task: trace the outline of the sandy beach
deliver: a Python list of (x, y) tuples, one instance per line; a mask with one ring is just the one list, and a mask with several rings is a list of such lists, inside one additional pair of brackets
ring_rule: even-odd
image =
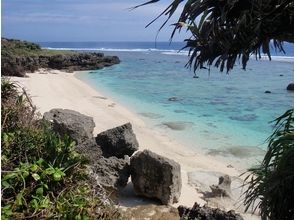
[[(37, 110), (42, 114), (50, 109), (55, 108), (71, 109), (94, 118), (96, 126), (94, 130), (94, 135), (105, 130), (130, 122), (132, 125), (140, 146), (140, 150), (148, 149), (158, 154), (163, 155), (178, 162), (181, 166), (182, 176), (182, 183), (183, 185), (180, 200), (175, 206), (181, 205), (190, 206), (197, 202), (203, 205), (207, 203), (203, 198), (203, 194), (199, 193), (196, 188), (209, 188), (210, 183), (214, 184), (218, 184), (218, 176), (221, 174), (228, 174), (232, 179), (232, 199), (227, 199), (223, 198), (211, 200), (211, 204), (217, 207), (225, 208), (227, 210), (234, 209), (241, 213), (243, 209), (238, 202), (241, 190), (237, 187), (242, 183), (239, 177), (240, 171), (228, 164), (216, 160), (213, 156), (205, 155), (190, 149), (167, 136), (147, 126), (141, 118), (129, 109), (111, 100), (111, 97), (107, 97), (75, 77), (73, 73), (69, 73), (53, 70), (55, 71), (42, 71), (43, 75), (38, 73), (28, 74), (28, 78), (20, 78), (12, 77), (12, 81), (16, 81), (27, 90), (28, 94), (31, 95), (33, 103), (37, 106)], [(121, 206), (131, 206), (141, 202), (137, 199), (134, 199), (132, 194), (125, 192), (125, 196), (121, 200)], [(258, 219), (258, 217), (246, 214), (244, 219)], [(199, 178), (198, 184), (191, 180)], [(189, 179), (188, 174), (192, 174)]]

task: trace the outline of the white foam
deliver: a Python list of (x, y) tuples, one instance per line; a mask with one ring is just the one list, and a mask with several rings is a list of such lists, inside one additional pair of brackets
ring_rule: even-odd
[[(271, 57), (273, 61), (288, 62), (294, 62), (294, 57), (288, 56), (273, 56)], [(266, 56), (262, 56), (261, 60), (268, 60), (268, 57)]]
[[(271, 56), (272, 60), (272, 61), (287, 62), (294, 62), (294, 56)], [(181, 51), (173, 50), (169, 50), (171, 51), (163, 51), (162, 54), (169, 55), (175, 55), (188, 56), (189, 54), (189, 52), (185, 50)], [(261, 60), (268, 60), (268, 56), (264, 55), (262, 55), (261, 58)], [(251, 58), (254, 59), (255, 59), (255, 55), (251, 55)]]
[(126, 49), (110, 48), (58, 48), (44, 47), (44, 49), (55, 50), (65, 50), (82, 51), (114, 51), (131, 52), (142, 52), (153, 51), (150, 49)]
[(140, 48), (129, 49), (127, 48), (96, 48), (57, 48), (47, 47), (43, 47), (44, 49), (55, 50), (66, 50), (83, 51), (110, 51), (127, 52), (162, 52), (168, 54), (177, 54), (178, 52), (178, 50), (170, 50), (164, 49), (150, 48), (146, 49)]
[[(79, 51), (104, 51), (131, 52), (160, 52), (161, 54), (168, 55), (188, 56), (188, 54), (189, 52), (185, 50), (180, 51), (178, 50), (169, 50), (165, 49), (149, 48), (148, 49), (138, 48), (131, 49), (125, 48), (78, 48), (57, 48), (47, 47), (43, 47), (44, 49), (55, 50), (60, 50)], [(272, 56), (272, 61), (285, 62), (294, 62), (294, 56)], [(266, 55), (262, 55), (261, 58), (261, 60), (268, 60), (268, 58)], [(251, 55), (251, 59), (255, 59), (255, 55)]]
[(190, 52), (186, 51), (174, 51), (176, 50), (172, 51), (162, 52), (162, 54), (169, 55), (175, 55), (188, 56), (188, 53)]

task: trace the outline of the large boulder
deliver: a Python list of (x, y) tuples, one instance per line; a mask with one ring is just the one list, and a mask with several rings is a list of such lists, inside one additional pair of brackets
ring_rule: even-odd
[(156, 154), (148, 150), (144, 150), (143, 152), (139, 152), (131, 157), (131, 177), (134, 188), (135, 193), (139, 195), (151, 198), (156, 198), (160, 200), (164, 204), (170, 204), (178, 202), (181, 192), (181, 172), (180, 165), (174, 161), (164, 157)]
[(93, 132), (95, 125), (93, 118), (82, 114), (76, 111), (67, 109), (53, 109), (48, 112), (44, 113), (44, 119), (51, 122), (53, 127), (54, 131), (61, 135), (67, 135), (73, 139), (77, 144), (81, 144), (88, 141), (93, 138)]
[(105, 131), (97, 135), (96, 139), (96, 143), (100, 146), (103, 152), (103, 156), (108, 157), (115, 156), (119, 158), (123, 158), (126, 155), (131, 156), (134, 152), (138, 150), (139, 146), (138, 142), (134, 133), (132, 129), (132, 124), (128, 123), (121, 126), (116, 127)]
[(128, 156), (125, 156), (127, 157), (121, 159), (116, 157), (112, 157), (106, 158), (102, 157), (93, 164), (91, 166), (93, 173), (97, 178), (96, 177), (97, 180), (105, 189), (110, 190), (117, 190), (117, 189), (125, 187), (127, 185), (128, 179), (130, 175), (130, 161)]
[(80, 144), (76, 145), (75, 150), (79, 153), (83, 155), (85, 159), (89, 162), (90, 166), (92, 164), (95, 164), (99, 158), (100, 159), (102, 156), (102, 151), (99, 145), (95, 142), (95, 138), (92, 138), (85, 141)]
[(180, 217), (181, 220), (197, 220), (201, 219), (210, 220), (243, 220), (243, 218), (232, 210), (227, 212), (219, 209), (207, 207), (207, 206), (200, 207), (196, 202), (192, 208), (188, 208), (183, 206), (179, 206), (178, 209)]
[(287, 87), (287, 90), (292, 91), (294, 91), (294, 83), (290, 83)]

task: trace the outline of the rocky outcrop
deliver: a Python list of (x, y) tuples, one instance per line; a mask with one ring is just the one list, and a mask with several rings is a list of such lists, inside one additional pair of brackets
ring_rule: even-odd
[(103, 156), (108, 157), (115, 156), (119, 158), (123, 158), (126, 155), (131, 156), (134, 152), (138, 150), (139, 146), (138, 142), (134, 133), (132, 129), (132, 125), (129, 123), (110, 129), (98, 134), (96, 138), (96, 142), (101, 148), (103, 152)]
[(92, 163), (96, 161), (101, 157), (102, 153), (100, 146), (97, 145), (95, 140), (93, 136), (93, 132), (95, 125), (93, 118), (82, 114), (73, 110), (65, 109), (53, 109), (48, 112), (44, 113), (43, 119), (50, 122), (52, 126), (54, 131), (60, 135), (68, 135), (71, 139), (75, 141), (77, 145), (76, 150), (80, 153), (86, 156), (88, 160)]
[(178, 209), (180, 217), (181, 220), (198, 220), (202, 219), (209, 220), (243, 220), (243, 218), (238, 214), (233, 211), (233, 210), (226, 212), (219, 209), (211, 208), (205, 206), (201, 207), (196, 202), (192, 208), (188, 208), (183, 206), (179, 206)]
[(71, 70), (69, 71), (85, 70), (100, 69), (104, 67), (119, 63), (120, 62), (118, 57), (116, 56), (104, 56), (103, 53), (75, 53), (77, 54), (67, 55), (61, 55), (47, 56), (39, 57), (39, 60), (45, 60), (40, 64), (43, 66), (49, 68), (61, 70)]
[(88, 141), (93, 138), (93, 132), (95, 125), (93, 118), (82, 114), (76, 111), (67, 109), (53, 109), (48, 112), (44, 113), (44, 119), (51, 122), (53, 127), (54, 131), (61, 135), (65, 135), (65, 134), (72, 138), (77, 144), (81, 144)]
[(124, 157), (126, 158), (120, 159), (116, 157), (105, 158), (103, 157), (98, 160), (97, 161), (91, 168), (93, 172), (97, 177), (97, 179), (102, 186), (106, 189), (110, 190), (114, 190), (125, 187), (127, 185), (128, 179), (130, 175), (130, 161), (128, 156)]
[[(60, 135), (67, 135), (74, 140), (77, 144), (76, 148), (78, 152), (84, 155), (89, 162), (89, 167), (91, 178), (96, 180), (101, 185), (106, 189), (110, 191), (114, 191), (127, 185), (128, 179), (130, 175), (130, 161), (128, 156), (124, 156), (120, 159), (116, 157), (112, 157), (106, 158), (102, 157), (101, 147), (98, 145), (93, 137), (93, 132), (95, 125), (92, 117), (87, 116), (75, 111), (66, 109), (53, 109), (44, 114), (44, 119), (51, 122), (54, 131)], [(122, 139), (129, 136), (125, 136), (120, 136), (120, 142), (128, 142)], [(132, 126), (128, 125), (125, 127), (129, 128)]]
[(160, 200), (163, 204), (171, 204), (177, 202), (180, 196), (182, 183), (181, 182), (181, 172), (180, 165), (174, 161), (164, 157), (156, 154), (148, 150), (144, 150), (143, 152), (139, 152), (131, 157), (131, 177), (134, 188), (135, 193), (139, 195), (151, 198), (156, 198)]
[(212, 193), (212, 195), (210, 196), (216, 197), (220, 197), (225, 196), (230, 197), (231, 195), (231, 180), (230, 176), (226, 175), (219, 177), (219, 181), (218, 185), (214, 185), (210, 186)]
[(81, 144), (76, 145), (76, 151), (81, 154), (84, 155), (85, 159), (90, 163), (88, 164), (95, 164), (101, 157), (102, 159), (102, 151), (99, 145), (97, 145), (94, 138), (93, 138), (86, 141)]
[(287, 90), (290, 91), (294, 91), (294, 83), (290, 83), (287, 87)]
[(26, 72), (33, 72), (41, 68), (45, 68), (69, 71), (92, 70), (100, 69), (106, 67), (116, 64), (120, 62), (119, 58), (116, 56), (106, 56), (102, 53), (94, 53), (86, 52), (82, 53), (70, 51), (55, 51), (54, 53), (50, 53), (46, 50), (42, 50), (39, 45), (33, 43), (22, 41), (7, 39), (2, 38), (1, 43), (2, 41), (1, 52), (2, 52), (1, 59), (1, 71), (2, 75), (9, 76), (17, 76), (24, 77)]
[(24, 76), (26, 72), (34, 72), (41, 68), (45, 68), (61, 70), (69, 71), (94, 70), (120, 63), (119, 57), (115, 56), (105, 56), (101, 53), (75, 53), (77, 54), (49, 55), (30, 55), (16, 56), (12, 55), (4, 57), (2, 57), (2, 71), (3, 75), (16, 76)]

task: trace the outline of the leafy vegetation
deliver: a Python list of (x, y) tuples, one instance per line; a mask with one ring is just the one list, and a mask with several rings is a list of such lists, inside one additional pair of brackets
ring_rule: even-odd
[(20, 91), (17, 85), (2, 78), (1, 87), (2, 104), (1, 107), (1, 139), (2, 153), (1, 157), (2, 167), (1, 179), (2, 208), (1, 206), (2, 219), (84, 219), (119, 219), (121, 216), (117, 209), (113, 206), (109, 200), (103, 199), (104, 193), (103, 189), (91, 181), (87, 174), (86, 165), (86, 160), (74, 150), (75, 144), (68, 136), (60, 137), (52, 131), (50, 126), (45, 122), (35, 113), (35, 109), (25, 91)]
[(275, 120), (276, 126), (273, 134), (268, 138), (268, 149), (262, 163), (257, 167), (249, 169), (249, 174), (246, 178), (245, 183), (248, 187), (244, 194), (245, 198), (244, 204), (246, 205), (246, 211), (251, 207), (260, 209), (262, 219), (270, 219), (274, 220), (285, 219), (293, 219), (294, 215), (294, 189), (293, 191), (294, 178), (294, 109), (291, 109)]
[(11, 39), (2, 38), (1, 43), (1, 48), (2, 56), (8, 55), (21, 56), (28, 56), (32, 55), (36, 56), (38, 55), (49, 56), (51, 55), (76, 54), (76, 52), (64, 50), (53, 50), (43, 49), (37, 44), (30, 42), (17, 40)]
[[(232, 1), (228, 0), (219, 1), (211, 0), (173, 0), (169, 6), (156, 18), (152, 21), (149, 25), (162, 16), (167, 16), (166, 20), (161, 27), (162, 28), (175, 13), (183, 1), (185, 3), (171, 36), (171, 39), (177, 30), (181, 30), (184, 26), (191, 35), (190, 39), (186, 39), (186, 48), (189, 48), (190, 56), (188, 66), (193, 67), (195, 71), (200, 68), (209, 68), (213, 64), (222, 71), (226, 68), (227, 72), (233, 68), (236, 61), (240, 60), (245, 70), (250, 54), (254, 54), (256, 58), (260, 58), (262, 53), (267, 54), (270, 60), (271, 56), (270, 46), (272, 45), (277, 50), (284, 52), (283, 46), (283, 42), (294, 42), (294, 0), (236, 0)], [(161, 0), (152, 0), (140, 5), (133, 8), (135, 8), (152, 3), (158, 2)]]

